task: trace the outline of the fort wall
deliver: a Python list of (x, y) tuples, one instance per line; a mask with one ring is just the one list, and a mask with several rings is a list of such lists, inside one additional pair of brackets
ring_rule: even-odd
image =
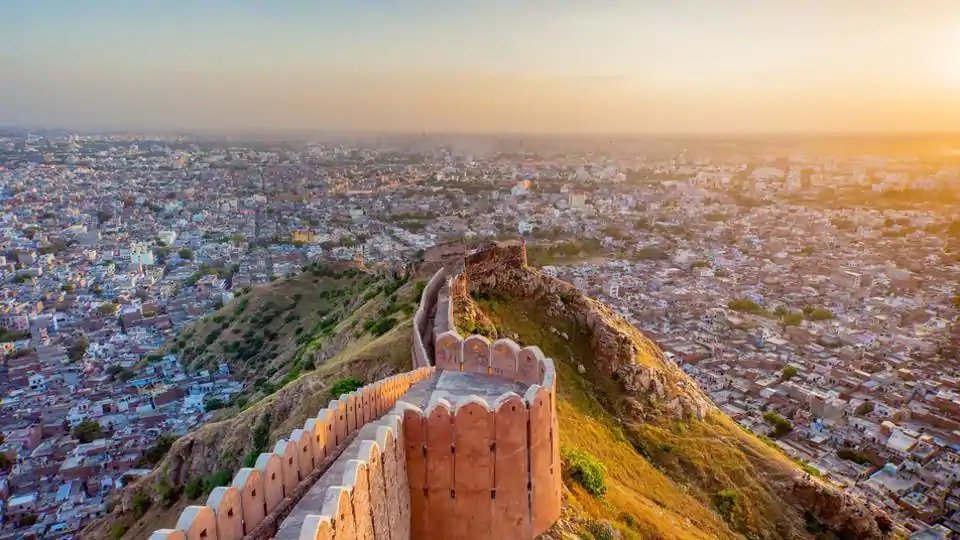
[[(448, 299), (458, 288), (467, 286), (463, 273), (448, 278), (443, 268), (430, 279), (414, 322), (414, 363), (420, 362), (416, 355), (417, 338), (432, 332), (436, 374), (449, 371), (499, 377), (527, 387), (523, 395), (509, 391), (490, 401), (475, 395), (458, 396), (453, 400), (432, 398), (424, 409), (402, 399), (388, 416), (395, 444), (398, 469), (402, 468), (403, 479), (393, 484), (407, 488), (403, 493), (392, 492), (388, 466), (380, 440), (363, 440), (357, 456), (342, 456), (351, 463), (340, 484), (329, 488), (321, 512), (304, 519), (299, 540), (371, 538), (397, 540), (442, 538), (467, 539), (533, 538), (548, 529), (560, 516), (561, 482), (558, 423), (556, 413), (556, 368), (537, 346), (523, 347), (508, 338), (491, 342), (481, 335), (461, 337), (453, 327), (453, 304)], [(391, 523), (392, 518), (402, 519), (403, 527), (386, 529), (377, 523)], [(434, 317), (431, 325), (429, 314), (432, 308)]]
[[(425, 367), (383, 379), (332, 401), (314, 417), (307, 420), (304, 425), (276, 443), (273, 451), (261, 454), (252, 468), (242, 468), (235, 475), (230, 485), (213, 489), (204, 505), (189, 506), (181, 514), (174, 528), (154, 531), (151, 539), (222, 540), (266, 540), (274, 537), (278, 527), (294, 505), (338, 458), (361, 429), (385, 416), (404, 393), (413, 385), (432, 374), (433, 368)], [(398, 466), (395, 448), (389, 464), (385, 464), (381, 449), (395, 447), (396, 428), (376, 436), (377, 454), (369, 447), (365, 459), (377, 459), (378, 464), (373, 467), (358, 468), (353, 476), (370, 482), (368, 468), (381, 476), (384, 470), (393, 471), (390, 482), (378, 476), (371, 484), (375, 487), (392, 485), (395, 493), (406, 493), (406, 473)], [(378, 509), (386, 499), (378, 494), (374, 499)], [(394, 495), (392, 500), (401, 501), (405, 499)]]
[[(523, 347), (507, 338), (491, 342), (481, 335), (460, 336), (454, 328), (454, 294), (465, 293), (469, 276), (462, 272), (452, 276), (442, 268), (427, 283), (414, 318), (411, 360), (413, 371), (384, 379), (335, 400), (257, 459), (256, 466), (238, 471), (231, 485), (214, 490), (205, 504), (186, 508), (174, 528), (155, 531), (155, 539), (266, 540), (275, 538), (282, 522), (314, 484), (323, 496), (315, 512), (291, 521), (289, 525), (299, 525), (299, 540), (364, 539), (400, 540), (441, 538), (464, 539), (533, 538), (546, 530), (560, 517), (561, 479), (556, 398), (556, 368), (537, 346)], [(522, 394), (510, 391), (491, 399), (469, 394), (430, 399), (424, 408), (402, 399), (412, 386), (433, 384), (445, 371), (499, 378), (512, 388), (526, 388)], [(525, 249), (521, 243), (510, 252), (517, 262), (525, 264)], [(495, 264), (493, 259), (471, 255), (477, 265)]]

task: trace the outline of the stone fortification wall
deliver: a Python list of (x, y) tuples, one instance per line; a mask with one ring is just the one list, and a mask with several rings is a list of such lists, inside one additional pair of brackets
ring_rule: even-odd
[[(545, 357), (538, 347), (522, 347), (507, 338), (491, 342), (479, 334), (462, 338), (454, 328), (454, 295), (464, 294), (471, 278), (464, 272), (451, 277), (441, 268), (426, 285), (413, 323), (412, 372), (388, 378), (338, 399), (257, 460), (256, 467), (240, 469), (231, 486), (216, 489), (205, 504), (185, 508), (175, 528), (156, 531), (150, 540), (266, 540), (272, 538), (297, 501), (318, 481), (326, 491), (322, 508), (302, 519), (300, 540), (317, 540), (367, 538), (397, 540), (442, 538), (461, 539), (533, 538), (547, 529), (560, 517), (561, 479), (556, 398), (556, 370), (552, 359)], [(475, 395), (430, 400), (425, 409), (399, 400), (413, 384), (440, 376), (445, 371), (482, 375), (522, 384), (524, 395), (509, 391), (490, 401)], [(470, 266), (492, 270), (502, 264), (497, 253), (513, 264), (525, 265), (525, 246), (520, 242), (494, 254), (482, 252), (466, 256)]]
[(384, 379), (333, 400), (313, 418), (308, 419), (302, 428), (294, 430), (288, 437), (278, 441), (272, 451), (259, 455), (255, 467), (239, 469), (230, 485), (213, 489), (204, 505), (188, 506), (181, 514), (174, 528), (155, 531), (150, 540), (241, 540), (266, 540), (273, 537), (279, 525), (298, 499), (321, 477), (323, 473), (338, 457), (360, 428), (382, 417), (413, 384), (429, 376), (434, 369), (427, 367)]
[(532, 538), (548, 529), (559, 517), (561, 504), (561, 480), (558, 425), (555, 407), (556, 374), (552, 360), (544, 357), (537, 347), (522, 348), (510, 340), (499, 340), (492, 344), (482, 336), (475, 335), (462, 339), (453, 331), (437, 337), (437, 368), (497, 376), (529, 384), (524, 397), (512, 392), (501, 395), (492, 404), (476, 396), (469, 396), (451, 404), (442, 398), (430, 403), (425, 410), (410, 406), (404, 411), (403, 424), (411, 504), (412, 538), (498, 539), (503, 538)]
[[(351, 461), (341, 485), (330, 487), (321, 512), (304, 519), (299, 539), (320, 540), (366, 538), (397, 540), (418, 539), (530, 539), (548, 529), (559, 517), (561, 506), (561, 480), (558, 424), (555, 410), (556, 374), (553, 362), (534, 347), (523, 348), (508, 339), (491, 344), (481, 336), (458, 337), (453, 331), (438, 337), (438, 370), (451, 370), (498, 376), (529, 385), (523, 396), (509, 391), (491, 403), (477, 396), (464, 396), (453, 403), (443, 399), (431, 400), (425, 410), (401, 400), (387, 417), (392, 436), (378, 431), (376, 440), (362, 441), (358, 457), (340, 456)], [(397, 459), (396, 467), (387, 464), (390, 459)], [(397, 445), (394, 454), (390, 441)], [(401, 526), (392, 525), (395, 518)]]
[[(545, 357), (537, 346), (523, 348), (508, 338), (492, 342), (476, 334), (463, 339), (453, 328), (453, 303), (448, 299), (467, 284), (463, 273), (449, 278), (443, 268), (427, 283), (414, 323), (414, 366), (431, 359), (423, 336), (430, 333), (437, 377), (445, 371), (468, 373), (514, 381), (527, 388), (523, 396), (509, 391), (490, 402), (475, 395), (461, 396), (452, 403), (445, 399), (431, 399), (425, 409), (402, 401), (388, 417), (394, 434), (400, 478), (392, 483), (386, 463), (392, 455), (381, 439), (361, 442), (360, 454), (344, 475), (342, 486), (330, 487), (320, 514), (308, 516), (301, 527), (300, 540), (317, 540), (367, 538), (396, 540), (419, 539), (530, 539), (545, 531), (559, 518), (561, 506), (561, 480), (558, 425), (556, 413), (556, 371), (552, 359)], [(392, 494), (390, 485), (404, 489), (403, 493)], [(392, 518), (401, 520), (401, 526), (393, 525)]]
[(410, 503), (403, 435), (402, 422), (399, 406), (378, 421), (374, 432), (360, 442), (355, 455), (340, 457), (348, 460), (338, 484), (327, 488), (323, 504), (318, 513), (306, 516), (301, 526), (299, 538), (303, 540), (360, 539), (372, 539), (406, 540), (410, 538)]
[(437, 303), (442, 288), (446, 287), (446, 273), (442, 268), (433, 275), (424, 288), (417, 310), (414, 316), (414, 326), (412, 352), (413, 368), (425, 367), (431, 365), (432, 357), (429, 352), (432, 347), (432, 329), (428, 328), (431, 324), (431, 315), (436, 312)]

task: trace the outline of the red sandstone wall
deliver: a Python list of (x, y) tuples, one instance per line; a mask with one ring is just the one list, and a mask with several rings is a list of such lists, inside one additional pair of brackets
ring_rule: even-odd
[(510, 393), (503, 395), (492, 405), (475, 396), (453, 405), (443, 400), (433, 403), (425, 412), (411, 406), (404, 411), (403, 424), (412, 513), (412, 539), (446, 538), (465, 539), (532, 538), (546, 530), (559, 518), (561, 495), (558, 425), (555, 412), (556, 374), (553, 362), (536, 347), (521, 348), (511, 340), (499, 340), (492, 344), (485, 337), (474, 335), (463, 339), (453, 330), (436, 337), (436, 368), (499, 376), (531, 385), (523, 397)]
[(424, 411), (412, 407), (404, 412), (403, 424), (412, 513), (411, 519), (412, 539), (445, 539), (498, 540), (504, 538), (532, 538), (548, 529), (560, 516), (561, 487), (557, 427), (552, 409), (552, 391), (534, 384), (523, 398), (515, 394), (505, 394), (492, 406), (476, 396), (453, 406), (441, 399)]
[[(273, 452), (261, 454), (256, 468), (242, 468), (235, 476), (232, 485), (214, 490), (206, 505), (188, 507), (180, 516), (175, 528), (158, 530), (154, 535), (158, 538), (178, 538), (182, 532), (187, 539), (226, 540), (265, 540), (273, 537), (279, 525), (296, 503), (338, 457), (358, 429), (382, 417), (413, 384), (431, 375), (434, 368), (426, 367), (384, 379), (337, 399), (285, 439), (278, 442)], [(355, 500), (362, 508), (360, 530), (384, 529), (391, 522), (402, 531), (409, 520), (409, 504), (403, 450), (397, 444), (400, 434), (398, 419), (393, 427), (381, 433), (378, 429), (376, 441), (362, 447), (366, 454), (357, 458), (363, 464), (353, 468), (355, 482), (361, 485), (355, 492), (348, 490), (345, 500), (352, 505)], [(316, 538), (334, 538), (323, 531), (334, 519), (326, 521), (311, 520), (318, 532)], [(376, 510), (385, 514), (374, 517), (371, 513)], [(387, 500), (394, 501), (388, 511)], [(349, 528), (359, 526), (351, 521)], [(387, 497), (388, 486), (393, 495)], [(337, 538), (356, 538), (351, 535)]]

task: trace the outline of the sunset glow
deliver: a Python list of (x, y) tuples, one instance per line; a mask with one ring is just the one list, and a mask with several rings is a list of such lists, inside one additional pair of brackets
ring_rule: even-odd
[(901, 132), (954, 130), (960, 121), (960, 10), (955, 0), (905, 2), (856, 0), (725, 3), (692, 1), (681, 2), (532, 3), (362, 2), (333, 7), (325, 3), (289, 2), (277, 7), (259, 3), (129, 2), (6, 2), (0, 8), (6, 29), (0, 35), (0, 123), (85, 128), (248, 129), (506, 132), (773, 132), (782, 131)]

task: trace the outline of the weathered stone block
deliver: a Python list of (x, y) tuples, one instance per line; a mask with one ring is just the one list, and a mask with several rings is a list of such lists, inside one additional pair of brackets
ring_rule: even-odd
[(232, 486), (240, 493), (245, 534), (251, 531), (260, 524), (266, 514), (265, 492), (263, 475), (261, 470), (254, 468), (241, 468), (233, 478)]
[(263, 480), (264, 490), (265, 510), (268, 515), (284, 498), (284, 487), (282, 457), (274, 453), (261, 453), (256, 462), (255, 468), (260, 471)]
[(214, 511), (217, 525), (217, 535), (219, 540), (241, 540), (244, 535), (242, 505), (240, 492), (231, 486), (213, 488), (207, 499), (206, 505)]
[(206, 506), (199, 506), (193, 505), (185, 508), (181, 513), (176, 525), (176, 529), (183, 531), (187, 540), (218, 540), (216, 518), (212, 509)]
[(437, 336), (435, 341), (435, 364), (438, 369), (457, 371), (461, 369), (462, 356), (463, 352), (463, 343), (459, 335), (453, 331), (448, 331)]

